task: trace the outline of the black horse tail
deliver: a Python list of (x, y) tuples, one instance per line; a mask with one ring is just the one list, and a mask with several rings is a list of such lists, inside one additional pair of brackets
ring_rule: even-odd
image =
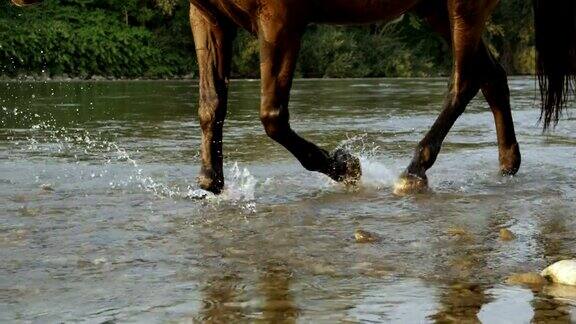
[(540, 120), (546, 130), (551, 124), (556, 125), (571, 96), (574, 96), (576, 85), (576, 0), (533, 0), (535, 19), (536, 70), (540, 86), (541, 100), (541, 113)]

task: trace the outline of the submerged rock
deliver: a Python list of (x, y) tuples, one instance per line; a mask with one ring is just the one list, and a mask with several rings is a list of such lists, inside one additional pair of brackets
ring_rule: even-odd
[(455, 227), (451, 227), (446, 230), (446, 234), (451, 237), (457, 239), (461, 241), (469, 242), (473, 242), (474, 240), (474, 236), (467, 230), (463, 228)]
[(576, 286), (576, 260), (562, 260), (550, 266), (542, 271), (541, 274), (542, 276), (555, 283), (567, 285), (571, 285)]
[(358, 229), (354, 232), (354, 236), (356, 243), (370, 243), (375, 242), (379, 240), (379, 238), (376, 234), (372, 233), (359, 229)]
[(502, 241), (511, 241), (516, 239), (516, 235), (512, 232), (509, 230), (505, 228), (501, 228), (499, 232), (499, 236)]
[(506, 283), (513, 285), (522, 285), (541, 286), (546, 284), (546, 279), (538, 273), (521, 273), (517, 274), (514, 274), (506, 279)]
[(49, 184), (45, 183), (47, 184), (43, 184), (39, 187), (43, 190), (46, 191), (54, 191), (54, 189), (51, 184)]
[(451, 236), (470, 236), (470, 233), (465, 229), (457, 227), (451, 227), (446, 230), (446, 233)]
[(548, 295), (552, 296), (556, 298), (572, 300), (576, 300), (576, 286), (563, 285), (559, 284), (553, 284), (545, 287), (544, 288), (543, 292)]

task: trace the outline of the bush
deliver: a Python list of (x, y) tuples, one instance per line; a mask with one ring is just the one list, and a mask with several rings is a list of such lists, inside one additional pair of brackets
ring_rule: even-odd
[(82, 10), (74, 6), (59, 5), (58, 1), (52, 1), (45, 5), (25, 10), (8, 7), (0, 19), (0, 74), (14, 75), (45, 72), (52, 76), (64, 74), (80, 77), (88, 77), (94, 75), (121, 77), (165, 77), (191, 73), (195, 68), (194, 52), (182, 53), (192, 46), (191, 39), (187, 45), (173, 40), (168, 42), (169, 37), (157, 37), (170, 32), (159, 28), (155, 33), (143, 26), (132, 26), (123, 24), (120, 14), (96, 8)]
[[(11, 7), (7, 1), (0, 1), (0, 75), (39, 74), (43, 71), (52, 76), (65, 74), (78, 77), (89, 77), (93, 75), (134, 78), (139, 77), (162, 78), (198, 73), (188, 18), (189, 0), (46, 0), (43, 5), (25, 9)], [(413, 16), (407, 15), (402, 19), (390, 25), (379, 24), (349, 27), (311, 25), (305, 35), (296, 74), (301, 77), (367, 77), (426, 76), (447, 75), (451, 66), (451, 55), (446, 43)], [(531, 7), (529, 3), (519, 0), (507, 0), (502, 2), (488, 26), (486, 36), (488, 43), (510, 73), (528, 73), (534, 70), (534, 53), (532, 41)], [(241, 30), (234, 44), (235, 55), (232, 64), (233, 77), (259, 78), (259, 46), (256, 38)]]

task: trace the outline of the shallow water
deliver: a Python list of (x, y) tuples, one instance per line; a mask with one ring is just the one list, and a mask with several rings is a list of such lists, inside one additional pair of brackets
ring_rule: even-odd
[[(515, 124), (523, 156), (523, 165), (516, 178), (499, 177), (495, 132), (490, 111), (479, 95), (450, 133), (434, 168), (428, 172), (433, 192), (400, 198), (391, 194), (393, 181), (407, 164), (415, 146), (438, 113), (446, 86), (442, 79), (311, 80), (295, 82), (291, 110), (293, 129), (327, 149), (345, 145), (361, 157), (364, 173), (361, 186), (353, 190), (334, 183), (322, 175), (307, 172), (285, 150), (266, 137), (258, 120), (258, 81), (233, 81), (225, 137), (227, 189), (221, 197), (206, 196), (194, 183), (199, 166), (198, 146), (200, 133), (196, 117), (197, 86), (191, 82), (0, 83), (0, 321), (58, 322), (63, 321), (185, 321), (415, 322), (476, 321), (502, 323), (558, 320), (562, 322), (576, 321), (576, 288), (553, 286), (535, 290), (503, 283), (514, 272), (538, 271), (556, 260), (576, 257), (576, 163), (576, 119), (563, 120), (554, 133), (543, 135), (537, 123), (534, 80), (525, 77), (511, 80)], [(357, 228), (377, 234), (382, 240), (371, 244), (356, 244), (352, 236)], [(497, 238), (500, 228), (509, 228), (518, 238), (506, 243)]]

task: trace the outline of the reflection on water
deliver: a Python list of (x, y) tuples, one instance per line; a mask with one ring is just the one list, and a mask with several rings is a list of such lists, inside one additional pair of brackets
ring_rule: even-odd
[[(495, 133), (491, 114), (481, 97), (474, 101), (450, 134), (435, 167), (429, 172), (433, 192), (411, 197), (393, 197), (391, 190), (394, 180), (409, 160), (414, 147), (437, 115), (446, 85), (441, 79), (373, 79), (296, 81), (291, 114), (294, 129), (327, 149), (345, 145), (361, 157), (364, 173), (360, 188), (344, 188), (321, 175), (304, 171), (284, 149), (266, 138), (258, 119), (258, 81), (233, 81), (224, 141), (227, 189), (220, 197), (199, 190), (194, 182), (199, 166), (199, 129), (196, 118), (197, 85), (187, 82), (2, 83), (0, 87), (0, 278), (0, 321), (54, 322), (85, 320), (92, 322), (116, 321), (239, 322), (466, 322), (509, 323), (575, 321), (576, 291), (570, 287), (548, 286), (541, 289), (505, 285), (504, 280), (510, 273), (538, 271), (558, 260), (576, 257), (575, 181), (576, 119), (563, 120), (555, 132), (543, 135), (537, 124), (533, 79), (513, 79), (511, 85), (515, 120), (524, 161), (518, 177), (499, 177)], [(382, 239), (372, 244), (356, 244), (352, 235), (357, 228), (375, 233)], [(503, 242), (497, 233), (504, 227), (517, 235), (514, 241)]]

